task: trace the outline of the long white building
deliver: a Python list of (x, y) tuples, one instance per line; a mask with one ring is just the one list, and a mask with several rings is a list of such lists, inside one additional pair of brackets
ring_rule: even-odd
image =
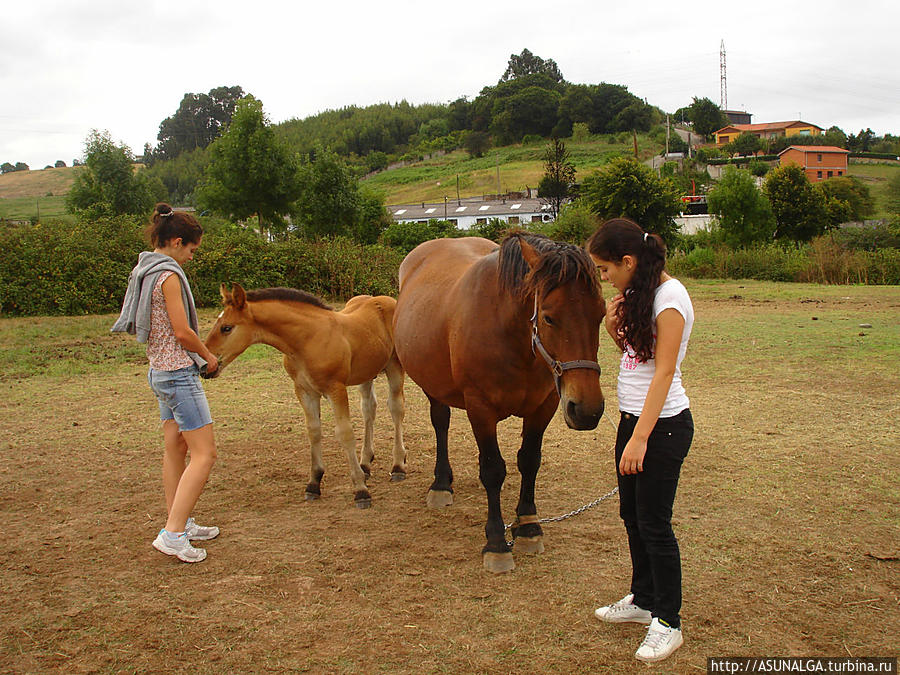
[(426, 222), (431, 219), (447, 220), (453, 223), (460, 229), (469, 229), (478, 223), (486, 223), (491, 219), (498, 218), (511, 225), (523, 225), (534, 222), (548, 222), (552, 220), (552, 213), (549, 206), (537, 198), (507, 198), (487, 200), (480, 198), (446, 199), (442, 202), (392, 205), (386, 206), (395, 222), (405, 223), (410, 222)]

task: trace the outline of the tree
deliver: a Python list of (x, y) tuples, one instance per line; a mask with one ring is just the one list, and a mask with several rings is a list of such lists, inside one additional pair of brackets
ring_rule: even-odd
[(877, 138), (871, 128), (867, 128), (854, 135), (847, 136), (847, 149), (853, 152), (869, 152), (871, 143)]
[(65, 161), (61, 160), (57, 160), (54, 165), (55, 168), (62, 168), (66, 167), (66, 165)]
[(84, 167), (78, 170), (71, 189), (66, 196), (66, 206), (69, 211), (90, 218), (128, 214), (148, 214), (153, 208), (154, 204), (165, 196), (165, 188), (159, 180), (141, 171), (135, 172), (133, 155), (127, 145), (114, 143), (108, 131), (93, 130), (86, 139)]
[(490, 136), (487, 132), (481, 131), (470, 131), (465, 137), (463, 145), (470, 157), (475, 158), (483, 156), (486, 151), (490, 148), (491, 142)]
[(28, 171), (30, 170), (29, 165), (23, 162), (16, 162), (15, 167), (15, 171)]
[(727, 166), (719, 183), (708, 193), (708, 203), (710, 212), (716, 215), (726, 242), (733, 247), (747, 246), (757, 242), (771, 241), (775, 230), (775, 222), (769, 202), (756, 186), (756, 182), (750, 172)]
[(16, 170), (16, 166), (9, 162), (4, 162), (0, 167), (0, 174), (5, 174), (10, 173)]
[(707, 136), (729, 124), (729, 120), (717, 105), (707, 98), (701, 98), (693, 97), (693, 102), (689, 108), (689, 112), (690, 120), (695, 131), (703, 136)]
[(776, 238), (798, 242), (807, 241), (824, 232), (828, 223), (821, 193), (814, 190), (802, 168), (794, 163), (776, 168), (769, 172), (763, 185), (763, 191), (770, 203), (777, 225), (775, 233)]
[(733, 141), (729, 144), (733, 153), (739, 156), (747, 156), (756, 154), (763, 146), (761, 139), (753, 133), (747, 132), (743, 132)]
[(593, 212), (603, 220), (615, 217), (627, 217), (633, 219), (646, 230), (661, 235), (668, 245), (673, 245), (677, 229), (674, 218), (679, 212), (680, 203), (678, 194), (670, 180), (658, 177), (650, 168), (630, 157), (620, 157), (611, 160), (605, 167), (584, 181), (582, 191), (583, 197)]
[(354, 230), (360, 219), (360, 197), (358, 185), (349, 170), (336, 154), (320, 147), (313, 157), (308, 157), (302, 164), (298, 173), (300, 189), (295, 209), (298, 223), (304, 235), (309, 237), (341, 235), (352, 235)]
[(545, 171), (538, 187), (538, 196), (546, 203), (550, 205), (554, 220), (558, 215), (562, 204), (568, 197), (572, 186), (575, 182), (576, 170), (565, 144), (559, 138), (554, 138), (547, 147), (544, 154), (544, 161)]
[(508, 97), (500, 99), (496, 102), (492, 110), (492, 120), (490, 128), (494, 135), (507, 143), (519, 141), (526, 135), (535, 134), (544, 137), (548, 136), (556, 125), (560, 96), (558, 92), (535, 86), (526, 88)]
[(533, 54), (526, 48), (519, 55), (513, 54), (510, 57), (507, 68), (499, 82), (504, 82), (529, 75), (539, 73), (543, 73), (549, 75), (557, 82), (563, 82), (563, 77), (555, 61), (551, 59), (544, 60), (540, 57)]
[(853, 176), (836, 176), (817, 183), (815, 187), (826, 200), (833, 199), (846, 203), (848, 210), (845, 219), (834, 223), (838, 224), (851, 220), (863, 220), (875, 213), (875, 205), (869, 187)]
[(240, 86), (226, 87), (213, 88), (208, 94), (185, 93), (177, 111), (161, 123), (158, 138), (159, 143), (157, 153), (163, 159), (173, 159), (183, 152), (207, 147), (221, 135), (231, 120), (238, 100), (244, 95)]
[(293, 155), (276, 139), (264, 113), (262, 103), (251, 95), (239, 100), (227, 131), (210, 146), (211, 160), (197, 189), (198, 202), (202, 207), (243, 221), (255, 215), (259, 218), (260, 230), (285, 228), (284, 215), (290, 212), (293, 204), (300, 192), (297, 176), (297, 165)]

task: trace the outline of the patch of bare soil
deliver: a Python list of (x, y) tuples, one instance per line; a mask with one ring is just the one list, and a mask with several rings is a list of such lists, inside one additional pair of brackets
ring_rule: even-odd
[[(391, 430), (384, 379), (378, 381), (377, 466), (369, 484), (375, 502), (370, 510), (354, 509), (346, 464), (334, 439), (329, 407), (323, 404), (327, 468), (321, 501), (303, 501), (309, 458), (302, 413), (276, 354), (270, 358), (236, 363), (220, 378), (205, 384), (216, 421), (220, 457), (195, 515), (222, 528), (205, 562), (187, 566), (149, 546), (165, 519), (160, 474), (161, 438), (143, 368), (124, 365), (90, 378), (0, 381), (0, 506), (5, 517), (0, 559), (5, 602), (0, 607), (0, 673), (50, 672), (575, 673), (647, 672), (632, 656), (644, 633), (638, 625), (604, 625), (593, 619), (593, 608), (624, 596), (631, 578), (627, 547), (615, 497), (572, 519), (544, 525), (546, 551), (539, 555), (516, 554), (516, 570), (503, 576), (483, 572), (480, 555), (486, 506), (478, 475), (475, 445), (463, 412), (453, 411), (450, 441), (456, 493), (452, 507), (429, 511), (424, 503), (433, 468), (433, 439), (425, 397), (408, 381), (405, 437), (412, 471), (405, 482), (389, 482)], [(900, 615), (900, 578), (896, 556), (900, 515), (896, 372), (848, 386), (842, 362), (798, 372), (771, 364), (770, 370), (738, 382), (726, 376), (746, 355), (722, 350), (715, 363), (692, 362), (686, 374), (698, 432), (683, 471), (674, 518), (684, 563), (684, 645), (671, 659), (650, 669), (662, 673), (702, 673), (710, 656), (741, 655), (896, 656), (896, 625)], [(613, 426), (605, 419), (594, 432), (571, 432), (558, 415), (547, 432), (537, 490), (540, 517), (561, 515), (605, 493), (615, 485), (611, 453)], [(500, 442), (509, 472), (503, 492), (503, 512), (509, 522), (518, 496), (518, 420), (503, 423)], [(608, 349), (601, 355), (609, 407), (615, 411), (615, 359)], [(697, 303), (698, 313), (715, 322), (716, 302)]]

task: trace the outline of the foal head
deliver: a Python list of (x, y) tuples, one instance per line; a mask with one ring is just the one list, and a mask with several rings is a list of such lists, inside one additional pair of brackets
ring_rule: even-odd
[(235, 283), (229, 292), (224, 283), (219, 287), (224, 307), (206, 338), (205, 345), (219, 359), (219, 368), (212, 374), (212, 378), (218, 376), (224, 368), (254, 342), (254, 319), (247, 302), (247, 295), (243, 287)]
[[(513, 270), (515, 263), (506, 267), (501, 263), (501, 283), (522, 300), (534, 304), (537, 338), (551, 358), (562, 364), (579, 361), (597, 363), (600, 324), (605, 312), (605, 303), (601, 295), (594, 265), (585, 251), (580, 247), (532, 235), (519, 234), (503, 243), (509, 249), (508, 256), (517, 248), (521, 254), (518, 275)], [(604, 411), (604, 399), (600, 385), (598, 369), (575, 365), (559, 373), (559, 391), (564, 417), (568, 426), (575, 429), (594, 429)], [(501, 249), (501, 261), (505, 255)]]

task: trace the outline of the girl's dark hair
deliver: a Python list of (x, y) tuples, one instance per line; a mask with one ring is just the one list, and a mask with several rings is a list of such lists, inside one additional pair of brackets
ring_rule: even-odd
[(168, 203), (158, 203), (151, 218), (151, 222), (147, 229), (147, 234), (151, 244), (155, 248), (163, 247), (170, 241), (177, 238), (181, 238), (183, 244), (198, 243), (203, 233), (202, 228), (196, 218), (191, 214), (183, 212), (175, 212)]
[(623, 339), (632, 349), (640, 361), (645, 362), (653, 358), (654, 334), (653, 301), (666, 261), (666, 245), (658, 235), (644, 232), (635, 222), (625, 218), (617, 218), (605, 221), (586, 243), (587, 252), (600, 259), (619, 264), (627, 254), (636, 259), (636, 267), (629, 286), (624, 295), (624, 301), (618, 306), (617, 314)]

